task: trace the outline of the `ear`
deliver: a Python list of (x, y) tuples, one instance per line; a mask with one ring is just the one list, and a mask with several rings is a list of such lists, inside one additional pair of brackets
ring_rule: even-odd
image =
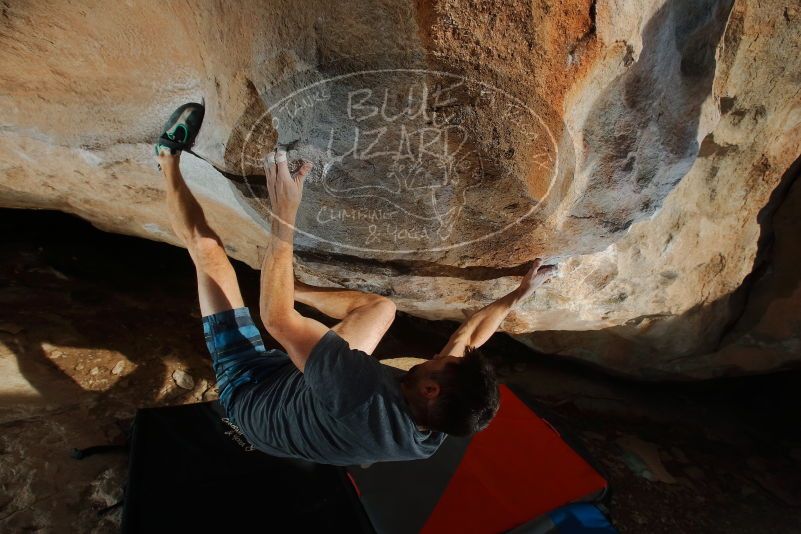
[(431, 400), (435, 399), (439, 396), (440, 390), (440, 386), (436, 381), (429, 378), (425, 378), (420, 380), (419, 387), (419, 392), (421, 396), (427, 400)]

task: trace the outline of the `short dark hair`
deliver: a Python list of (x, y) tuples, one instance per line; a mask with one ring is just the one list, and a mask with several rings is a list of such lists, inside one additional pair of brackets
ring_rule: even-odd
[(434, 405), (429, 409), (427, 425), (430, 429), (456, 436), (469, 436), (486, 428), (497, 412), (500, 399), (496, 373), (493, 365), (483, 354), (473, 347), (468, 347), (462, 359), (457, 363), (449, 363), (433, 377), (440, 386), (440, 392)]

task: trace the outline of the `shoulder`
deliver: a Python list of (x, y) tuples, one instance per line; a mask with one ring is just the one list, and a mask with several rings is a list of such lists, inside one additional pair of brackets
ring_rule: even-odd
[(303, 378), (312, 393), (332, 415), (344, 415), (369, 399), (375, 392), (381, 379), (381, 365), (374, 358), (359, 350), (351, 349), (346, 340), (333, 330), (329, 330), (313, 348), (305, 365)]
[(348, 342), (333, 330), (328, 330), (312, 349), (306, 364), (306, 371), (310, 370), (315, 373), (338, 370), (344, 367), (370, 369), (377, 371), (380, 366), (379, 362), (369, 355), (360, 350), (351, 348)]
[(320, 339), (312, 349), (309, 358), (311, 359), (313, 356), (328, 352), (336, 352), (342, 350), (351, 350), (348, 344), (336, 331), (329, 329)]

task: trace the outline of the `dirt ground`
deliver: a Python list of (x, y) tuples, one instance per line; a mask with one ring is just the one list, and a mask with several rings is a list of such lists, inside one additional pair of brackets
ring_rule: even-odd
[[(192, 266), (185, 251), (170, 246), (99, 232), (84, 222), (58, 213), (0, 210), (0, 473), (0, 532), (115, 532), (119, 528), (120, 508), (101, 514), (97, 513), (121, 499), (127, 460), (124, 454), (98, 455), (77, 462), (69, 456), (71, 449), (121, 441), (128, 424), (139, 407), (197, 402), (215, 398), (214, 380), (205, 350), (196, 301)], [(528, 391), (538, 399), (545, 415), (556, 427), (582, 444), (613, 488), (605, 505), (616, 527), (623, 533), (732, 532), (801, 532), (801, 372), (691, 384), (645, 384), (622, 381), (576, 364), (533, 353), (507, 336), (497, 334), (487, 346), (504, 380)], [(445, 322), (427, 322), (401, 314), (376, 353), (378, 357), (431, 355), (437, 351), (457, 325)], [(237, 267), (248, 305), (256, 306), (258, 273), (238, 263)]]

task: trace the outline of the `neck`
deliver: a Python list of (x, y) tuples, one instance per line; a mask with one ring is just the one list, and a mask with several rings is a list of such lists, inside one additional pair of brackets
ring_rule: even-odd
[(401, 392), (406, 404), (406, 406), (418, 428), (422, 430), (429, 430), (425, 427), (425, 423), (427, 411), (425, 406), (421, 405), (412, 388), (408, 385), (402, 382), (400, 385)]

